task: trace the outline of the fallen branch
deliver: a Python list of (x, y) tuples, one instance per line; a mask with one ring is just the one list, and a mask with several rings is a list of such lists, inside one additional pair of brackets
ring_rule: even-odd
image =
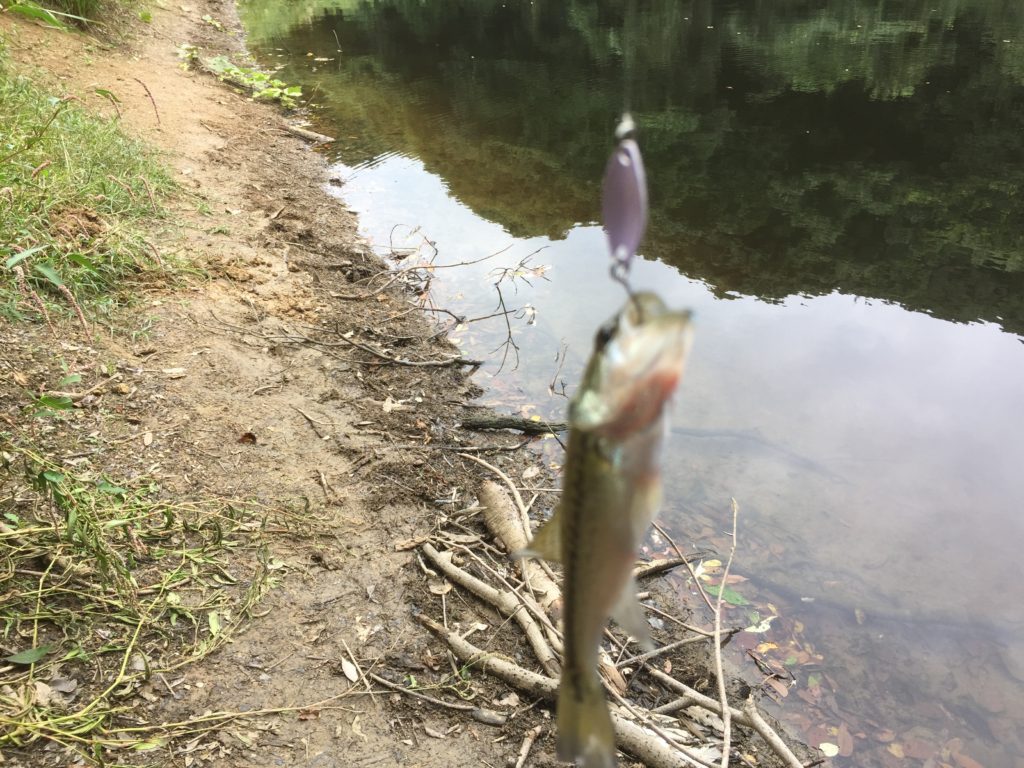
[(461, 421), (461, 426), (466, 429), (482, 431), (512, 429), (520, 431), (526, 434), (539, 435), (568, 430), (569, 426), (566, 422), (555, 422), (537, 421), (515, 415), (495, 414), (481, 414), (464, 417)]
[(336, 140), (332, 137), (303, 128), (286, 123), (282, 123), (282, 128), (289, 133), (318, 144), (331, 143)]
[[(487, 528), (496, 539), (503, 543), (510, 554), (524, 550), (528, 544), (528, 534), (523, 529), (521, 516), (506, 493), (495, 482), (488, 480), (482, 483), (478, 492), (478, 498), (482, 509), (482, 516)], [(550, 618), (556, 620), (561, 614), (562, 601), (560, 589), (542, 565), (535, 559), (519, 559), (517, 563), (519, 570), (537, 601)]]
[(428, 543), (424, 543), (420, 548), (430, 561), (450, 580), (468, 590), (497, 609), (503, 616), (514, 618), (523, 630), (538, 660), (549, 675), (557, 676), (560, 670), (560, 666), (554, 652), (544, 636), (540, 627), (524, 604), (529, 598), (510, 592), (500, 591), (468, 573), (451, 562), (451, 552), (441, 553)]
[[(427, 617), (420, 615), (418, 620), (432, 632), (447, 643), (452, 652), (466, 664), (499, 678), (522, 692), (550, 701), (557, 697), (558, 681), (524, 669), (506, 658), (484, 651)], [(612, 710), (611, 714), (617, 745), (642, 761), (650, 768), (676, 768), (695, 764), (676, 750), (656, 734)]]

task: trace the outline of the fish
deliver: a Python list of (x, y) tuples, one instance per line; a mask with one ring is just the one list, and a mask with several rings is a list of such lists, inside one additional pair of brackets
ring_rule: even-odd
[(640, 545), (661, 504), (660, 451), (667, 435), (669, 406), (682, 374), (691, 342), (690, 312), (670, 310), (656, 293), (639, 292), (632, 295), (622, 310), (600, 328), (581, 383), (569, 405), (569, 432), (560, 504), (519, 557), (540, 557), (563, 565), (563, 662), (557, 702), (557, 754), (560, 759), (587, 768), (612, 768), (616, 765), (614, 729), (597, 668), (601, 638), (611, 616), (636, 639), (649, 646), (650, 638), (632, 574)]

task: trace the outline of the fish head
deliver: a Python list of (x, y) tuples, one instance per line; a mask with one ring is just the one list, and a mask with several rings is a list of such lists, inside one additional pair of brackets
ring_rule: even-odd
[(670, 310), (658, 296), (649, 292), (641, 292), (632, 296), (623, 309), (597, 332), (593, 353), (580, 388), (570, 404), (570, 423), (574, 428), (590, 431), (616, 439), (623, 439), (647, 429), (661, 417), (681, 378), (691, 342), (690, 312)]

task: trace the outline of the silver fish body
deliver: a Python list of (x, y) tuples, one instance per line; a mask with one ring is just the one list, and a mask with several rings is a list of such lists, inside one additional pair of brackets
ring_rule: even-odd
[(610, 768), (616, 764), (613, 727), (597, 669), (601, 637), (610, 615), (638, 640), (649, 641), (632, 574), (640, 544), (660, 505), (661, 488), (659, 456), (667, 428), (668, 405), (680, 379), (690, 343), (689, 313), (669, 311), (657, 295), (639, 292), (597, 335), (594, 351), (569, 410), (570, 434), (564, 469), (562, 499), (552, 518), (539, 530), (526, 554), (563, 563), (564, 585), (564, 661), (558, 701), (558, 757), (586, 768)]

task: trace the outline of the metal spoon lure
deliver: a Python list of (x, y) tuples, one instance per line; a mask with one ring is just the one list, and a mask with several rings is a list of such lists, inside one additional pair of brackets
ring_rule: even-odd
[(632, 298), (633, 294), (629, 281), (629, 270), (646, 228), (648, 215), (648, 197), (645, 171), (639, 147), (634, 138), (635, 124), (629, 112), (623, 114), (615, 133), (617, 144), (606, 166), (602, 191), (602, 213), (604, 228), (608, 239), (612, 260), (610, 272), (612, 279), (621, 284)]

